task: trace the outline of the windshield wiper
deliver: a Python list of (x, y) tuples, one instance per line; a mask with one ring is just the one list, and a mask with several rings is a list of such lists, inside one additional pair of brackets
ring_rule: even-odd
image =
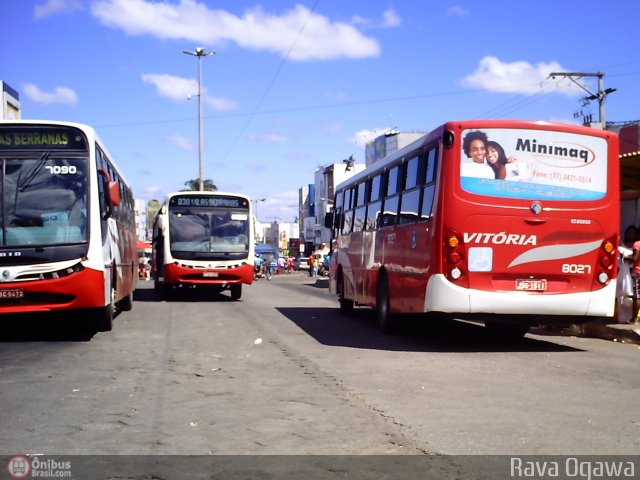
[(18, 191), (22, 192), (27, 189), (47, 162), (51, 155), (51, 152), (44, 152), (39, 159), (31, 171), (22, 178), (22, 171), (21, 171), (17, 182), (16, 195)]

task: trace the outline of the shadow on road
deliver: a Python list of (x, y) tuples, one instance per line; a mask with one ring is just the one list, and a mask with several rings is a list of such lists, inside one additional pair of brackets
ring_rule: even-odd
[(230, 301), (236, 301), (231, 299), (229, 291), (222, 291), (222, 292), (204, 288), (187, 288), (177, 289), (171, 292), (165, 299), (150, 286), (145, 285), (142, 289), (140, 286), (133, 292), (133, 300), (136, 302), (153, 302), (170, 301), (189, 302), (202, 302), (207, 301), (211, 302)]
[(577, 352), (582, 350), (564, 345), (527, 336), (521, 339), (511, 340), (500, 339), (490, 335), (482, 325), (436, 317), (420, 316), (407, 316), (399, 319), (398, 330), (392, 335), (382, 333), (378, 328), (372, 310), (357, 307), (351, 317), (341, 316), (336, 308), (278, 308), (279, 311), (320, 343), (325, 345), (380, 350), (422, 352), (497, 352), (524, 351), (546, 352), (573, 351)]
[(0, 343), (13, 342), (83, 342), (90, 341), (97, 332), (92, 326), (89, 319), (80, 315), (71, 316), (63, 313), (33, 313), (27, 314), (3, 315), (2, 322), (0, 326)]

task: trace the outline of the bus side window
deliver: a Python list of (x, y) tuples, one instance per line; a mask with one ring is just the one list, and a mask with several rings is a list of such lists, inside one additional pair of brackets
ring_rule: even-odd
[(365, 227), (366, 221), (366, 206), (367, 182), (363, 180), (357, 187), (356, 205), (355, 212), (353, 231), (356, 232), (362, 231)]
[(345, 234), (351, 233), (353, 221), (353, 217), (354, 211), (352, 210), (348, 210), (344, 213), (342, 227), (342, 233)]
[(432, 210), (435, 191), (435, 185), (431, 184), (422, 188), (422, 204), (421, 211), (420, 220), (428, 220), (432, 215)]
[(418, 184), (418, 176), (420, 160), (420, 156), (415, 156), (407, 161), (403, 166), (404, 188), (400, 202), (400, 213), (398, 221), (401, 224), (415, 223), (418, 219), (420, 196), (420, 190), (416, 187)]
[(399, 172), (400, 166), (398, 165), (389, 170), (387, 173), (386, 190), (386, 195), (384, 199), (383, 213), (382, 213), (380, 225), (382, 227), (390, 226), (395, 224), (398, 212), (399, 200), (398, 194), (397, 196), (399, 179)]
[(369, 204), (367, 208), (367, 212), (365, 230), (373, 230), (377, 228), (377, 223), (380, 216), (380, 211), (382, 203), (380, 201), (376, 201)]
[(429, 184), (433, 182), (435, 178), (435, 173), (437, 153), (438, 152), (437, 147), (433, 147), (426, 153), (426, 160), (424, 182), (425, 184)]
[(424, 182), (426, 185), (422, 187), (420, 217), (420, 221), (424, 221), (431, 218), (435, 193), (435, 175), (437, 155), (438, 151), (435, 146), (426, 151), (426, 160), (424, 169), (425, 173)]

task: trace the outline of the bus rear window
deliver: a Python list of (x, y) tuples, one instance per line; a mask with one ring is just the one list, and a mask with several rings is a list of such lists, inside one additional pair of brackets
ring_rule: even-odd
[(547, 199), (558, 200), (597, 200), (605, 197), (607, 185), (607, 141), (602, 138), (564, 132), (536, 130), (494, 129), (463, 130), (460, 157), (460, 184), (462, 189), (470, 193), (505, 198)]

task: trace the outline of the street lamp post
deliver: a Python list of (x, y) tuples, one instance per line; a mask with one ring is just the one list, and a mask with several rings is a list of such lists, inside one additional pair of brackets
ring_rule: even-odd
[(260, 199), (256, 199), (252, 200), (255, 202), (255, 216), (257, 221), (259, 221), (258, 216), (258, 202), (265, 202), (266, 200), (266, 198), (262, 198)]
[(198, 180), (199, 190), (203, 192), (203, 156), (202, 123), (202, 115), (201, 106), (202, 102), (201, 87), (201, 60), (203, 56), (207, 56), (215, 54), (215, 52), (208, 52), (203, 48), (197, 47), (194, 52), (188, 51), (183, 51), (183, 53), (198, 57), (198, 120), (199, 142), (199, 175)]

